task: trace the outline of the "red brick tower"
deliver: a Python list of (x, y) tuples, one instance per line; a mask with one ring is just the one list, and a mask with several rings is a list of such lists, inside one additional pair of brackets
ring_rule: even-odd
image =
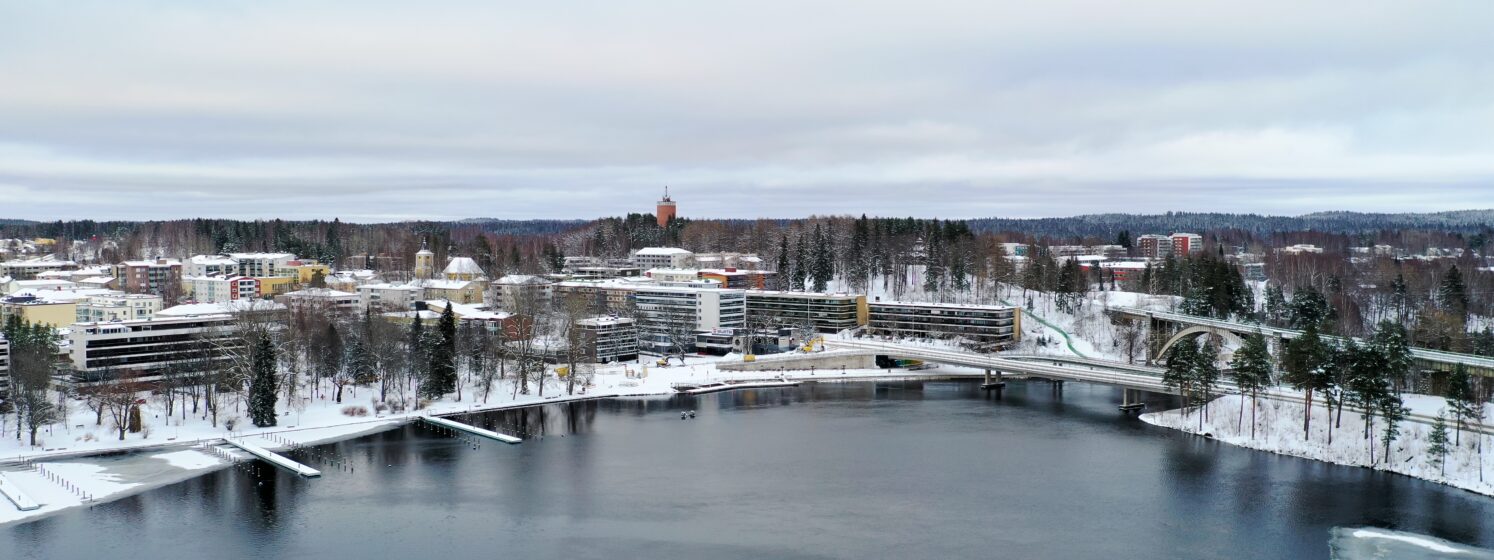
[(657, 204), (656, 211), (656, 215), (659, 227), (664, 227), (668, 224), (669, 220), (676, 216), (676, 204), (670, 197), (668, 193), (668, 188), (666, 185), (664, 197)]

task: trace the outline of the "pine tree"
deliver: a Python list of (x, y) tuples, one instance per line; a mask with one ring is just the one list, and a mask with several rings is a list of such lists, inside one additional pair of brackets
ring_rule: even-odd
[(828, 282), (832, 279), (834, 272), (832, 256), (832, 247), (820, 224), (816, 224), (813, 233), (812, 263), (809, 275), (813, 285), (813, 292), (825, 292), (828, 287)]
[(942, 289), (945, 269), (944, 252), (944, 242), (941, 229), (937, 224), (937, 220), (929, 227), (925, 235), (924, 245), (925, 255), (924, 261), (925, 267), (923, 288), (926, 293), (942, 301)]
[(1198, 394), (1198, 398), (1203, 404), (1198, 427), (1202, 432), (1202, 423), (1206, 419), (1210, 402), (1220, 376), (1220, 371), (1217, 365), (1218, 357), (1218, 347), (1211, 341), (1207, 341), (1194, 357), (1188, 374), (1194, 391)]
[(1439, 468), (1441, 474), (1445, 475), (1445, 460), (1449, 451), (1446, 425), (1445, 420), (1445, 411), (1440, 410), (1429, 435), (1427, 452), (1431, 463)]
[(809, 270), (808, 235), (802, 233), (797, 237), (794, 255), (793, 271), (791, 277), (792, 290), (797, 291), (802, 291), (808, 278)]
[(1401, 324), (1387, 320), (1382, 320), (1377, 326), (1370, 343), (1382, 357), (1384, 361), (1384, 375), (1399, 387), (1406, 384), (1414, 363), (1410, 352), (1410, 348), (1405, 329)]
[(1326, 379), (1331, 362), (1331, 355), (1329, 349), (1318, 334), (1315, 327), (1310, 327), (1301, 336), (1288, 342), (1282, 359), (1284, 372), (1283, 379), (1296, 389), (1304, 392), (1304, 439), (1310, 435), (1311, 408), (1314, 391), (1327, 389)]
[(1467, 427), (1467, 423), (1470, 418), (1482, 419), (1483, 413), (1481, 400), (1477, 397), (1471, 384), (1469, 375), (1464, 364), (1460, 363), (1455, 365), (1453, 373), (1449, 376), (1445, 398), (1452, 409), (1455, 425), (1454, 445), (1460, 444), (1461, 431)]
[(1381, 436), (1381, 441), (1384, 447), (1383, 454), (1387, 463), (1391, 462), (1391, 445), (1399, 435), (1399, 425), (1410, 411), (1404, 405), (1400, 395), (1393, 392), (1386, 392), (1377, 404), (1379, 415), (1385, 420), (1385, 426)]
[(1194, 379), (1193, 375), (1195, 364), (1198, 360), (1198, 348), (1194, 340), (1183, 340), (1177, 344), (1169, 351), (1162, 380), (1165, 385), (1177, 391), (1184, 401), (1184, 411), (1189, 410)]
[(456, 360), (456, 323), (451, 303), (448, 301), (437, 324), (437, 328), (431, 333), (428, 351), (430, 363), (427, 369), (427, 377), (421, 385), (421, 397), (435, 399), (455, 391), (457, 383)]
[(1437, 304), (1445, 311), (1453, 315), (1462, 324), (1467, 320), (1469, 297), (1460, 269), (1454, 264), (1446, 272), (1443, 277), (1436, 293)]
[[(1258, 332), (1247, 336), (1241, 348), (1236, 351), (1230, 363), (1231, 370), (1230, 376), (1243, 396), (1249, 393), (1251, 400), (1252, 422), (1251, 438), (1255, 438), (1256, 420), (1256, 406), (1259, 390), (1270, 383), (1272, 368), (1272, 359), (1264, 336)], [(1240, 420), (1243, 421), (1243, 405), (1240, 409)], [(1237, 433), (1239, 431), (1237, 420)]]
[(780, 246), (777, 261), (777, 273), (775, 277), (776, 288), (781, 291), (790, 291), (792, 274), (791, 253), (787, 235), (785, 234), (781, 236)]
[(1311, 286), (1304, 286), (1298, 288), (1293, 294), (1288, 313), (1292, 328), (1305, 330), (1309, 328), (1323, 330), (1332, 318), (1332, 310), (1327, 301), (1321, 293)]
[(1279, 285), (1272, 284), (1267, 287), (1265, 295), (1265, 312), (1268, 323), (1278, 325), (1282, 324), (1288, 313), (1288, 305), (1282, 290)]
[(276, 401), (277, 390), (276, 351), (268, 334), (259, 334), (253, 342), (250, 363), (250, 389), (249, 412), (253, 425), (260, 427), (268, 427), (277, 425)]
[(852, 291), (866, 293), (870, 275), (871, 264), (870, 229), (867, 216), (864, 214), (854, 222), (851, 240), (847, 253), (847, 274)]

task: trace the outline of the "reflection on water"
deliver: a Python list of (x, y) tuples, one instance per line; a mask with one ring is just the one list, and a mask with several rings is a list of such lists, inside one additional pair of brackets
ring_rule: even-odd
[[(1000, 399), (967, 382), (820, 383), (785, 389), (736, 391), (693, 397), (597, 400), (469, 415), (456, 420), (527, 438), (519, 446), (488, 442), (475, 446), (431, 427), (413, 424), (339, 443), (294, 451), (293, 457), (325, 471), (312, 481), (264, 465), (256, 470), (226, 469), (106, 504), (0, 530), (0, 558), (97, 558), (100, 542), (128, 544), (126, 557), (170, 558), (359, 557), (519, 557), (902, 558), (1325, 557), (1333, 527), (1388, 527), (1486, 547), (1494, 540), (1484, 520), (1494, 514), (1494, 500), (1407, 478), (1240, 449), (1147, 425), (1118, 413), (1119, 391), (1099, 386), (1012, 381)], [(1169, 397), (1153, 396), (1153, 409), (1172, 405)], [(697, 410), (695, 419), (680, 420), (681, 410)]]

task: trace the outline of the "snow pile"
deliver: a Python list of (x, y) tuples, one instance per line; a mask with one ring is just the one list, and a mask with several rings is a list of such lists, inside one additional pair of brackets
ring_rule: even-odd
[[(1449, 451), (1444, 469), (1434, 464), (1427, 450), (1431, 425), (1409, 419), (1399, 424), (1400, 434), (1391, 445), (1388, 459), (1381, 439), (1385, 425), (1382, 418), (1371, 418), (1369, 438), (1365, 437), (1363, 416), (1350, 410), (1343, 410), (1341, 421), (1332, 430), (1332, 440), (1329, 444), (1329, 429), (1339, 419), (1318, 401), (1312, 405), (1311, 434), (1304, 438), (1302, 401), (1261, 398), (1256, 403), (1256, 428), (1253, 438), (1251, 431), (1251, 400), (1237, 395), (1228, 395), (1216, 399), (1207, 405), (1207, 419), (1202, 418), (1199, 410), (1186, 411), (1181, 409), (1141, 415), (1141, 419), (1151, 424), (1209, 436), (1233, 445), (1351, 466), (1358, 466), (1397, 473), (1446, 484), (1486, 495), (1494, 495), (1494, 455), (1485, 461), (1482, 449), (1494, 443), (1489, 436), (1464, 430), (1453, 446), (1455, 424), (1448, 419)], [(1416, 415), (1434, 415), (1446, 405), (1441, 398), (1422, 395), (1405, 395), (1406, 405)]]

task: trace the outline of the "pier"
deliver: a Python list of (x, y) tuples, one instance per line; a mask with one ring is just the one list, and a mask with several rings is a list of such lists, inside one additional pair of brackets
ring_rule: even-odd
[(441, 427), (460, 431), (510, 444), (517, 444), (522, 442), (523, 440), (517, 437), (499, 433), (439, 417), (429, 416), (420, 416), (421, 420)]
[(270, 463), (284, 468), (304, 477), (312, 478), (321, 476), (321, 471), (312, 468), (258, 446), (246, 442), (241, 439), (227, 438), (226, 442), (235, 447)]
[(40, 504), (33, 499), (22, 490), (12, 481), (7, 478), (4, 474), (0, 474), (0, 494), (2, 494), (8, 499), (21, 511), (31, 511), (39, 508)]

